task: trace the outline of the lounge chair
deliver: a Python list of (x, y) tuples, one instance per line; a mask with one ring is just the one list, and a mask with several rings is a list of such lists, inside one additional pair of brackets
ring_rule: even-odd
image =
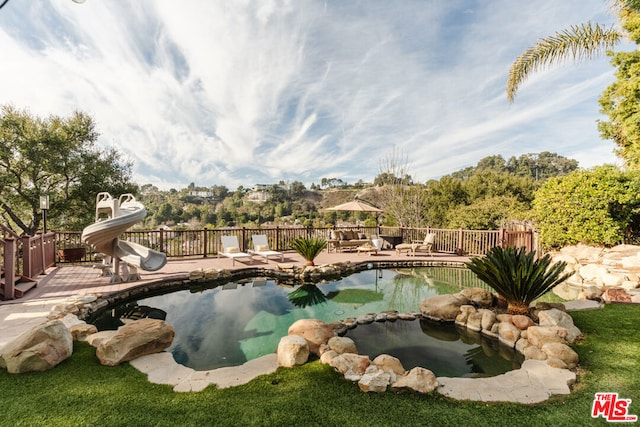
[(423, 241), (415, 241), (411, 243), (403, 243), (396, 246), (396, 253), (400, 254), (401, 252), (406, 251), (409, 256), (415, 256), (416, 252), (425, 252), (432, 256), (433, 256), (433, 248), (435, 241), (435, 234), (429, 232), (425, 237)]
[(222, 247), (222, 251), (218, 252), (218, 257), (221, 255), (232, 259), (232, 265), (235, 265), (235, 260), (239, 258), (249, 258), (251, 264), (253, 261), (252, 254), (241, 252), (237, 236), (221, 236)]
[(265, 262), (268, 262), (268, 256), (276, 257), (280, 257), (280, 262), (284, 261), (284, 253), (276, 251), (270, 249), (266, 235), (252, 235), (253, 246), (253, 250), (248, 250), (249, 254), (257, 255), (265, 258)]

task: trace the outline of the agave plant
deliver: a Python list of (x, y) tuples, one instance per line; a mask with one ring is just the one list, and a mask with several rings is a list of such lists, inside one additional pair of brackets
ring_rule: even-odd
[(310, 238), (300, 237), (291, 241), (291, 245), (295, 251), (303, 257), (307, 261), (306, 265), (314, 266), (314, 260), (318, 255), (327, 245), (327, 241), (325, 239), (316, 237)]
[(476, 274), (479, 279), (486, 283), (500, 295), (507, 303), (507, 311), (512, 314), (527, 314), (531, 302), (548, 292), (554, 287), (569, 278), (571, 273), (562, 274), (566, 266), (566, 262), (559, 262), (551, 265), (551, 258), (549, 254), (537, 260), (534, 251), (527, 253), (525, 248), (509, 248), (493, 247), (485, 257), (474, 257), (466, 264), (469, 269)]

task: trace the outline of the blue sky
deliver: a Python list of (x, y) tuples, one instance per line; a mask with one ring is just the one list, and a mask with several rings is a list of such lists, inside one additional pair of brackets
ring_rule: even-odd
[[(615, 25), (607, 0), (408, 0), (316, 1), (88, 0), (80, 5), (68, 0), (10, 0), (0, 11), (0, 104), (10, 104), (44, 117), (52, 114), (65, 116), (78, 109), (94, 116), (103, 146), (114, 146), (134, 162), (134, 180), (140, 184), (151, 183), (163, 189), (184, 187), (194, 181), (198, 186), (224, 185), (230, 188), (283, 181), (320, 182), (322, 177), (371, 182), (394, 149), (408, 157), (408, 172), (418, 181), (426, 181), (477, 163), (483, 157), (500, 153), (504, 158), (548, 150), (578, 160), (582, 167), (621, 162), (613, 155), (614, 143), (601, 140), (597, 132), (598, 96), (615, 78), (607, 57), (579, 64), (571, 63), (534, 76), (523, 85), (513, 105), (506, 100), (505, 84), (510, 63), (538, 39), (586, 20)], [(623, 44), (617, 49), (632, 50)]]

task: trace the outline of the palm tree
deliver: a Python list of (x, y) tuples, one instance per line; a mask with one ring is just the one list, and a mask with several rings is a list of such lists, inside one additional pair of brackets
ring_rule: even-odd
[(314, 260), (321, 252), (327, 246), (327, 242), (325, 239), (317, 237), (306, 238), (304, 237), (298, 237), (300, 238), (293, 239), (290, 243), (292, 248), (306, 260), (306, 266), (314, 266)]
[[(628, 36), (623, 30), (611, 27), (607, 29), (596, 23), (587, 22), (556, 33), (552, 36), (541, 39), (534, 45), (521, 54), (510, 67), (506, 90), (509, 101), (513, 102), (518, 88), (531, 73), (539, 71), (552, 65), (570, 60), (578, 61), (592, 58), (612, 49), (622, 38)], [(640, 0), (612, 0), (614, 9), (618, 9), (619, 17), (623, 24), (630, 11), (640, 12)], [(633, 38), (637, 38), (634, 33)]]
[(466, 265), (479, 278), (498, 293), (499, 299), (507, 302), (507, 309), (510, 314), (528, 314), (531, 303), (563, 282), (571, 276), (572, 272), (565, 272), (566, 262), (553, 263), (549, 253), (537, 260), (535, 251), (527, 252), (525, 248), (516, 248), (508, 247), (504, 249), (498, 246), (491, 249), (485, 257), (473, 257)]

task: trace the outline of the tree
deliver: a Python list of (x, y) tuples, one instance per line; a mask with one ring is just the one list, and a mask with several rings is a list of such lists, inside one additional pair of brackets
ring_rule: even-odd
[(415, 227), (422, 227), (427, 224), (425, 213), (427, 205), (426, 200), (426, 194), (422, 186), (413, 185), (411, 177), (408, 173), (408, 161), (406, 157), (394, 148), (381, 162), (381, 171), (376, 179), (381, 187), (380, 196), (386, 218), (388, 223), (400, 226)]
[[(618, 18), (622, 26), (622, 30), (614, 28), (607, 29), (598, 24), (587, 23), (573, 26), (552, 36), (540, 40), (533, 46), (522, 53), (510, 67), (506, 90), (509, 101), (513, 102), (518, 88), (530, 74), (566, 60), (580, 61), (602, 54), (612, 49), (625, 36), (640, 45), (640, 0), (613, 0), (614, 5), (618, 12)], [(624, 79), (628, 76), (637, 76), (637, 67), (633, 66), (637, 61), (638, 52), (613, 55), (613, 65), (621, 67), (617, 77), (618, 81), (607, 89), (600, 100), (602, 111), (611, 118), (610, 122), (599, 122), (599, 128), (602, 138), (611, 139), (619, 146), (617, 153), (633, 168), (640, 168), (640, 149), (634, 111), (638, 110), (640, 102), (633, 87), (636, 83), (634, 78), (630, 84)], [(632, 129), (626, 126), (633, 123)]]
[(631, 168), (640, 170), (640, 106), (638, 100), (640, 96), (640, 51), (619, 53), (613, 55), (612, 64), (618, 67), (616, 74), (616, 81), (607, 88), (600, 97), (601, 112), (609, 117), (610, 121), (598, 121), (598, 129), (603, 137), (614, 141), (617, 146), (616, 154), (626, 161), (626, 165)]
[(95, 145), (98, 135), (92, 118), (81, 112), (74, 112), (71, 116), (64, 118), (52, 115), (45, 119), (32, 116), (27, 110), (21, 111), (11, 106), (3, 106), (0, 118), (0, 212), (5, 222), (16, 231), (32, 235), (40, 226), (41, 216), (39, 206), (40, 196), (49, 195), (50, 205), (48, 219), (52, 228), (80, 229), (92, 222), (94, 217), (96, 196), (98, 192), (107, 191), (115, 195), (137, 192), (137, 186), (131, 182), (131, 162), (124, 162), (120, 153), (114, 149), (101, 149)]
[(469, 197), (463, 187), (462, 181), (451, 176), (444, 176), (439, 180), (430, 180), (427, 184), (426, 208), (425, 213), (431, 227), (443, 227), (447, 224), (450, 212), (464, 205), (469, 204)]
[(503, 227), (509, 220), (530, 218), (530, 205), (526, 203), (522, 202), (511, 196), (495, 196), (480, 200), (468, 205), (461, 206), (449, 212), (447, 226), (449, 228), (461, 228), (473, 230), (488, 230), (497, 229)]
[(511, 157), (507, 163), (507, 170), (512, 173), (519, 176), (531, 177), (537, 181), (542, 179), (542, 181), (555, 176), (565, 175), (578, 168), (578, 162), (573, 159), (569, 159), (556, 153), (546, 152), (524, 154), (517, 158), (515, 156)]
[(533, 206), (542, 243), (548, 247), (560, 247), (570, 244), (580, 243), (602, 245), (614, 245), (631, 239), (639, 231), (633, 227), (640, 223), (640, 172), (625, 172), (612, 165), (606, 165), (589, 170), (582, 170), (573, 172), (566, 176), (550, 179), (536, 192)]
[[(627, 34), (615, 28), (607, 29), (596, 23), (587, 22), (582, 24), (574, 25), (568, 29), (557, 32), (553, 35), (543, 38), (519, 55), (510, 68), (507, 83), (507, 96), (510, 102), (514, 101), (517, 90), (530, 74), (537, 72), (556, 64), (565, 62), (569, 60), (578, 61), (589, 59), (602, 54), (612, 49)], [(630, 16), (640, 11), (640, 0), (613, 0), (614, 9), (618, 11), (618, 17), (623, 22)]]

